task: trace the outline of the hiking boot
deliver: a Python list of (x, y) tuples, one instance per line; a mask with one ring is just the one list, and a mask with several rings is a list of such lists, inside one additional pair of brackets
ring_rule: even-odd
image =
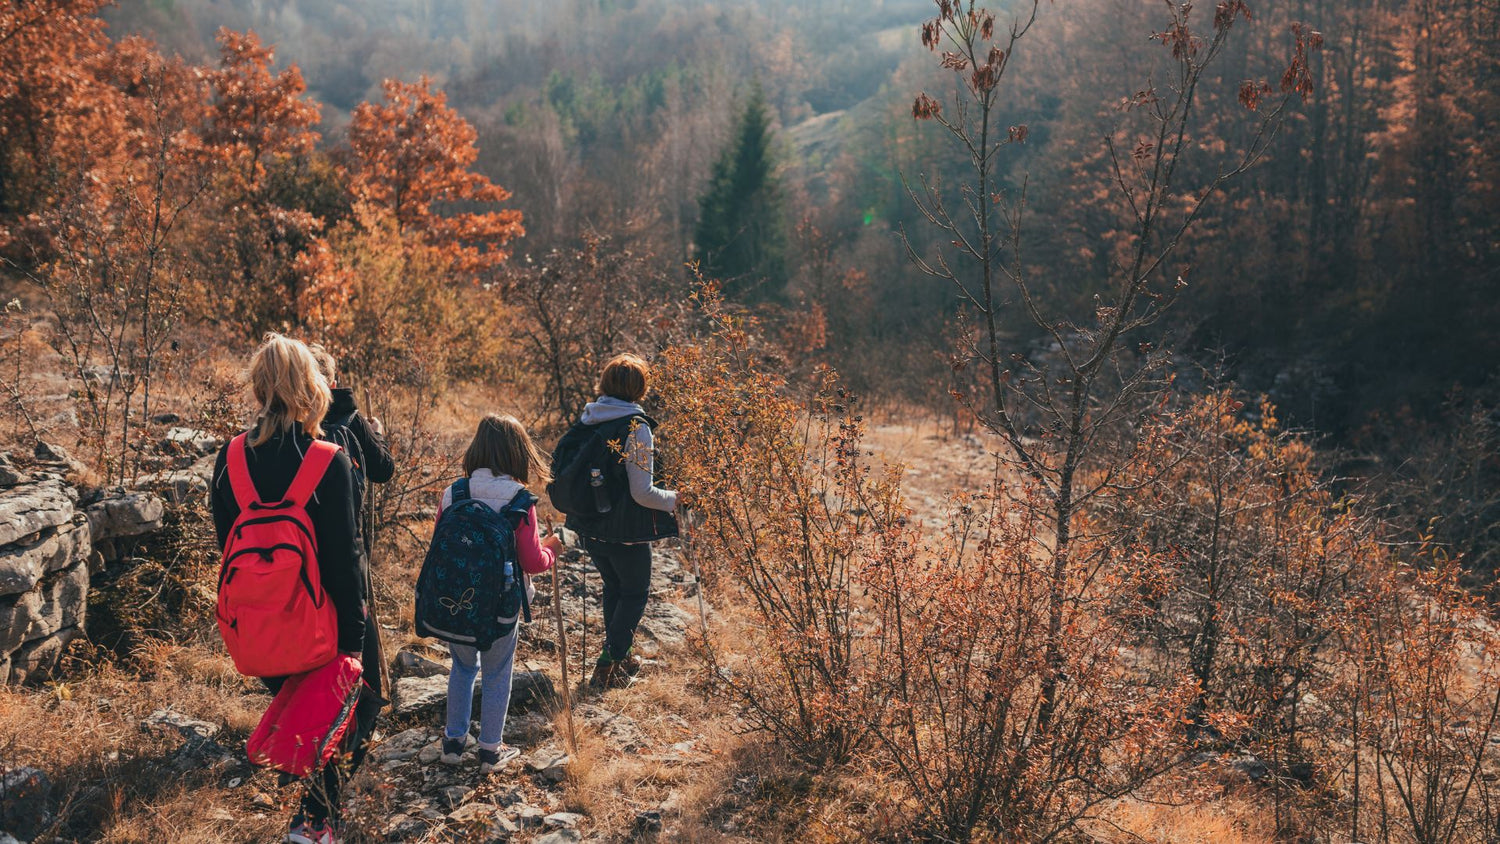
[(477, 754), (479, 762), (479, 773), (484, 775), (501, 768), (511, 761), (520, 756), (520, 749), (503, 744), (494, 749), (479, 748)]
[(596, 690), (602, 690), (612, 687), (616, 671), (616, 663), (601, 660), (597, 662), (588, 683), (589, 687)]
[(461, 757), (469, 739), (468, 734), (458, 738), (450, 738), (444, 737), (442, 744), (441, 763), (448, 765), (456, 765), (460, 764)]
[(633, 678), (637, 676), (646, 662), (632, 652), (624, 659), (614, 663), (617, 672), (622, 672), (629, 677)]

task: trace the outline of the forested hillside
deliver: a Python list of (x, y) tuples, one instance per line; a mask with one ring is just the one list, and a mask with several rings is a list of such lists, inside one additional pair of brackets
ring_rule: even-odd
[[(690, 258), (703, 193), (753, 86), (764, 89), (775, 127), (774, 154), (782, 174), (783, 235), (790, 270), (776, 277), (777, 294), (799, 302), (826, 296), (818, 272), (853, 279), (835, 311), (847, 313), (865, 300), (883, 303), (852, 319), (825, 354), (866, 387), (889, 365), (937, 377), (942, 364), (904, 338), (939, 333), (959, 307), (945, 289), (925, 289), (901, 259), (893, 233), (905, 229), (925, 246), (931, 240), (901, 186), (923, 174), (951, 179), (958, 160), (909, 119), (910, 93), (938, 78), (909, 32), (929, 11), (925, 2), (707, 3), (654, 0), (566, 4), (381, 2), (376, 4), (207, 2), (127, 3), (107, 13), (121, 31), (142, 30), (191, 57), (210, 56), (216, 28), (253, 29), (301, 68), (335, 136), (358, 101), (377, 94), (382, 79), (431, 74), (480, 133), (478, 169), (516, 193), (529, 222), (527, 249), (541, 251), (596, 231), (673, 260)], [(1493, 10), (1472, 2), (1377, 4), (1275, 1), (1255, 8), (1255, 23), (1200, 89), (1204, 114), (1231, 112), (1243, 80), (1267, 73), (1272, 48), (1290, 39), (1289, 22), (1300, 21), (1326, 39), (1311, 68), (1315, 96), (1289, 114), (1262, 166), (1228, 188), (1182, 248), (1179, 266), (1192, 289), (1172, 321), (1181, 349), (1203, 362), (1223, 360), (1247, 388), (1272, 391), (1290, 417), (1362, 449), (1381, 448), (1399, 418), (1435, 419), (1453, 388), (1484, 389), (1497, 354), (1496, 144), (1496, 27)], [(1025, 145), (1007, 154), (1003, 185), (1013, 192), (1026, 183), (1032, 221), (1026, 260), (1037, 277), (1077, 304), (1087, 302), (1129, 212), (1105, 194), (1111, 171), (1098, 142), (1141, 83), (1119, 67), (1150, 67), (1155, 7), (1083, 3), (1044, 14), (1012, 72), (1000, 119), (1030, 129)], [(1236, 143), (1241, 126), (1215, 119), (1195, 128), (1190, 144), (1206, 151)], [(923, 386), (880, 379), (882, 388), (919, 396)]]

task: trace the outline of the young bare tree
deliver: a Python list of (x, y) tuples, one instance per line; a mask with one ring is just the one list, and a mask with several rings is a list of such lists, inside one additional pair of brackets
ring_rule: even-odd
[(34, 276), (57, 318), (52, 343), (67, 362), (78, 387), (85, 440), (106, 483), (124, 483), (137, 472), (153, 405), (152, 387), (164, 355), (170, 353), (190, 269), (183, 253), (185, 216), (209, 184), (199, 160), (194, 133), (198, 93), (185, 65), (161, 58), (141, 42), (130, 41), (116, 49), (109, 72), (124, 91), (126, 148), (130, 157), (125, 171), (106, 181), (87, 171), (69, 173), (66, 191), (45, 218), (46, 243), (39, 245), (40, 267)]
[(520, 318), (511, 321), (527, 372), (543, 374), (546, 392), (538, 396), (548, 422), (561, 428), (576, 420), (585, 403), (594, 399), (597, 374), (608, 357), (628, 349), (646, 353), (662, 349), (682, 333), (687, 286), (653, 266), (652, 256), (637, 254), (604, 236), (590, 234), (579, 248), (550, 250), (542, 254), (524, 256), (499, 270), (497, 285), (506, 303), (518, 311)]
[[(909, 191), (924, 216), (951, 245), (925, 256), (908, 242), (909, 256), (924, 273), (952, 283), (973, 314), (975, 330), (962, 337), (962, 364), (977, 363), (985, 374), (983, 393), (959, 397), (1002, 442), (1001, 457), (1042, 489), (1049, 514), (1051, 589), (1045, 656), (1052, 670), (1042, 686), (1041, 735), (1052, 731), (1062, 664), (1061, 638), (1071, 596), (1067, 586), (1076, 569), (1097, 566), (1098, 558), (1080, 552), (1080, 518), (1088, 506), (1119, 488), (1120, 469), (1136, 445), (1131, 429), (1163, 382), (1165, 356), (1142, 338), (1186, 284), (1170, 263), (1175, 247), (1222, 185), (1256, 165), (1269, 147), (1289, 100), (1309, 92), (1308, 53), (1320, 45), (1322, 36), (1296, 26), (1293, 56), (1274, 102), (1267, 82), (1246, 82), (1239, 99), (1258, 115), (1248, 140), (1205, 182), (1185, 186), (1178, 181), (1198, 127), (1198, 87), (1225, 47), (1237, 22), (1251, 15), (1243, 0), (1225, 0), (1205, 27), (1191, 4), (1168, 4), (1166, 27), (1151, 36), (1166, 49), (1165, 67), (1152, 67), (1148, 85), (1126, 98), (1118, 124), (1104, 139), (1127, 236), (1087, 316), (1061, 312), (1043, 299), (1024, 259), (1026, 198), (1024, 184), (1017, 195), (1004, 192), (1001, 178), (1004, 149), (1027, 139), (1027, 126), (999, 126), (1002, 84), (1018, 47), (1036, 24), (1040, 3), (1027, 3), (1008, 26), (997, 27), (997, 16), (972, 1), (937, 0), (938, 15), (922, 26), (922, 40), (956, 76), (948, 108), (924, 92), (914, 102), (913, 117), (937, 122), (967, 158), (969, 178), (958, 190), (958, 208), (939, 186), (924, 180)], [(1049, 354), (1002, 349), (1001, 310), (1014, 301), (1051, 345)]]

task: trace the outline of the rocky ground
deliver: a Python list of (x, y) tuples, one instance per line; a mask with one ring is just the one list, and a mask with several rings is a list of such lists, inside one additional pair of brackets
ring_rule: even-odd
[[(568, 788), (575, 757), (570, 751), (560, 697), (561, 677), (550, 575), (539, 578), (532, 625), (525, 627), (504, 740), (521, 750), (521, 756), (501, 770), (481, 778), (472, 742), (457, 767), (438, 762), (449, 665), (442, 643), (431, 641), (401, 651), (394, 657), (394, 699), (355, 785), (351, 811), (367, 834), (376, 832), (387, 841), (488, 841), (533, 840), (544, 844), (619, 839), (617, 829), (606, 835), (585, 812), (576, 811)], [(693, 739), (682, 738), (691, 728), (681, 717), (640, 719), (620, 710), (633, 689), (601, 694), (587, 690), (580, 654), (587, 634), (589, 653), (596, 653), (600, 642), (600, 582), (577, 551), (567, 552), (562, 569), (562, 609), (568, 635), (574, 724), (607, 752), (662, 765), (690, 768), (709, 758)], [(673, 601), (696, 601), (697, 581), (681, 564), (677, 550), (658, 550), (653, 565), (652, 599), (640, 629), (639, 650), (662, 659), (680, 656), (690, 626), (698, 619)], [(671, 800), (636, 812), (632, 838), (663, 832), (672, 815)], [(653, 682), (649, 664), (637, 683)], [(475, 691), (476, 719), (481, 696)]]
[[(679, 683), (684, 666), (667, 664), (683, 658), (690, 627), (697, 626), (697, 579), (682, 566), (678, 549), (661, 549), (654, 558), (653, 598), (639, 632), (638, 650), (653, 658), (633, 687), (601, 693), (588, 690), (582, 656), (587, 618), (587, 648), (596, 654), (601, 638), (600, 582), (577, 550), (564, 553), (562, 609), (568, 634), (572, 709), (579, 740), (577, 750), (568, 742), (550, 575), (538, 578), (533, 623), (524, 629), (504, 739), (522, 754), (500, 770), (481, 776), (472, 742), (457, 767), (439, 762), (449, 663), (443, 644), (428, 639), (392, 653), (393, 704), (383, 712), (367, 758), (351, 785), (347, 804), (350, 842), (533, 841), (542, 844), (593, 841), (653, 840), (663, 835), (677, 838), (679, 792), (669, 787), (636, 790), (598, 775), (608, 766), (645, 766), (657, 785), (692, 779), (694, 769), (713, 759), (715, 751), (695, 724), (661, 705), (661, 691), (651, 685)], [(165, 751), (157, 768), (215, 782), (229, 798), (210, 810), (226, 824), (248, 818), (269, 829), (289, 815), (300, 786), (279, 784), (273, 773), (252, 768), (245, 760), (242, 740), (222, 724), (169, 705), (140, 720), (139, 727), (177, 749)], [(610, 799), (607, 817), (591, 816), (594, 795), (579, 792), (585, 780), (596, 788), (625, 788)], [(40, 783), (14, 783), (13, 797), (46, 791), (45, 773), (27, 769)], [(481, 695), (476, 687), (473, 732), (477, 736)], [(25, 831), (46, 828), (46, 819), (38, 816)], [(615, 799), (629, 803), (630, 817), (622, 817)], [(387, 640), (402, 638), (401, 631), (387, 627)], [(230, 833), (227, 840), (258, 840)]]

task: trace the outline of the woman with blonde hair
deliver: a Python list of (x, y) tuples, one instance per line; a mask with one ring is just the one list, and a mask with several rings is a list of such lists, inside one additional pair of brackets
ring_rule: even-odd
[[(232, 442), (218, 454), (210, 497), (219, 542), (222, 548), (241, 513), (242, 496), (253, 502), (281, 502), (286, 499), (305, 458), (322, 432), (321, 424), (331, 402), (329, 387), (308, 347), (299, 340), (269, 333), (250, 361), (248, 382), (257, 410), (256, 420), (242, 441), (243, 458), (253, 490), (240, 489), (237, 496), (230, 466)], [(341, 450), (332, 457), (304, 507), (313, 530), (320, 583), (337, 612), (337, 651), (361, 659), (366, 651), (366, 600), (356, 524), (352, 463)], [(362, 696), (349, 737), (354, 749), (350, 759), (336, 757), (320, 773), (310, 776), (300, 809), (283, 841), (292, 844), (334, 844), (341, 784), (359, 763), (379, 705), (378, 696)], [(286, 677), (263, 677), (263, 682), (275, 694)]]

